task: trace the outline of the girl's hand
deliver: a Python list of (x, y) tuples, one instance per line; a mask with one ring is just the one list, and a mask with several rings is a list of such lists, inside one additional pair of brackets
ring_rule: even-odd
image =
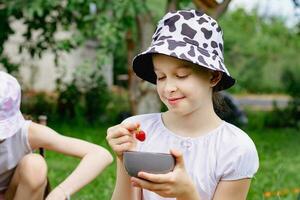
[(106, 139), (108, 142), (110, 146), (116, 154), (118, 158), (122, 160), (122, 156), (124, 151), (134, 150), (136, 146), (136, 141), (134, 137), (134, 132), (139, 126), (139, 124), (131, 123), (124, 123), (111, 127), (107, 130), (107, 135)]
[(185, 169), (184, 163), (183, 156), (180, 152), (175, 150), (171, 150), (171, 154), (176, 158), (176, 164), (174, 169), (172, 172), (165, 174), (152, 174), (144, 172), (139, 172), (138, 176), (143, 179), (132, 177), (131, 179), (133, 186), (142, 188), (154, 192), (163, 197), (173, 198), (177, 198), (177, 200), (189, 199), (190, 200), (199, 199), (199, 196), (196, 190), (195, 186)]
[(55, 189), (51, 191), (51, 192), (46, 198), (46, 200), (66, 200), (67, 198), (67, 197), (63, 190), (58, 187), (55, 188)]

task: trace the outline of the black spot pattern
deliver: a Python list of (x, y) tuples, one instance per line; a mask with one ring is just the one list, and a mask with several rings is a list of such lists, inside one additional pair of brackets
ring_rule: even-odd
[(207, 28), (201, 28), (202, 33), (203, 32), (206, 39), (210, 39), (212, 35), (212, 31), (210, 30), (205, 29)]
[(210, 57), (210, 55), (208, 51), (204, 49), (201, 48), (197, 48), (199, 52), (203, 55), (207, 57)]
[(196, 9), (195, 14), (200, 17), (203, 16), (204, 13), (200, 11), (197, 11)]
[(157, 40), (160, 35), (161, 34), (157, 34), (153, 39), (153, 41), (157, 41)]
[(153, 53), (157, 52), (154, 46), (153, 48), (152, 48), (147, 52)]
[(217, 48), (218, 46), (218, 45), (215, 41), (211, 41), (211, 47), (213, 48)]
[(158, 34), (162, 29), (162, 27), (158, 28), (159, 29), (156, 28), (154, 35)]
[(180, 18), (180, 16), (178, 15), (176, 15), (172, 17), (166, 20), (165, 19), (164, 25), (168, 26), (169, 27), (169, 31), (172, 32), (176, 31), (176, 27), (175, 24)]
[(182, 24), (182, 27), (181, 34), (186, 36), (192, 39), (193, 39), (196, 33), (196, 31), (186, 24), (184, 24), (186, 23)]
[(212, 53), (216, 55), (219, 55), (217, 51), (215, 50), (213, 50)]
[(170, 56), (177, 57), (178, 57), (176, 53), (174, 52), (173, 51), (170, 55)]
[(160, 31), (162, 30), (162, 28), (161, 26), (158, 30), (156, 27), (156, 29), (153, 36), (153, 39), (155, 42), (160, 35)]
[(208, 47), (208, 44), (207, 43), (203, 43), (203, 47), (206, 48)]
[(185, 20), (188, 20), (194, 17), (194, 14), (190, 12), (186, 11), (180, 11), (179, 14), (183, 16)]
[(221, 30), (221, 27), (219, 25), (216, 30), (218, 32), (222, 31)]
[(197, 41), (189, 39), (189, 38), (184, 37), (183, 40), (188, 43), (194, 45), (198, 47), (199, 45), (199, 43)]
[(168, 44), (168, 49), (170, 50), (174, 50), (175, 48), (180, 47), (186, 46), (186, 43), (181, 41), (169, 40), (167, 40)]
[(223, 50), (223, 46), (220, 42), (219, 45), (219, 47), (221, 51), (222, 53), (224, 49)]
[(216, 25), (216, 22), (212, 22), (211, 25), (214, 26)]
[(201, 55), (198, 56), (198, 61), (204, 65), (207, 66), (209, 65), (207, 63)]
[(156, 44), (156, 46), (160, 46), (164, 44), (164, 42), (160, 42)]
[(190, 59), (186, 57), (186, 55), (182, 53), (179, 57), (185, 60), (190, 60)]
[(172, 36), (161, 36), (161, 38), (160, 36), (158, 40), (163, 40), (172, 38)]
[(213, 60), (215, 60), (217, 56), (215, 53), (212, 57)]
[(219, 69), (222, 69), (220, 70), (225, 71), (220, 61), (218, 61), (219, 65)]
[(195, 51), (193, 46), (191, 46), (189, 51), (188, 52), (188, 53), (190, 56), (195, 57)]
[(205, 18), (201, 18), (198, 20), (196, 21), (201, 25), (203, 23), (207, 23), (208, 22)]

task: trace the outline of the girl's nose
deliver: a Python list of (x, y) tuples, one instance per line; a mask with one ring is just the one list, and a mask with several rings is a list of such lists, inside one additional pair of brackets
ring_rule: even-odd
[(175, 81), (168, 79), (170, 80), (166, 80), (165, 87), (166, 88), (164, 88), (166, 93), (171, 93), (176, 91), (177, 89), (175, 82)]

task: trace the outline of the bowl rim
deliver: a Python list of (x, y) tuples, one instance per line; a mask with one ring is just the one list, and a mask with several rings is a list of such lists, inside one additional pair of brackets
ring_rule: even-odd
[(169, 155), (175, 158), (171, 153), (167, 153), (157, 152), (150, 152), (136, 151), (124, 151), (123, 154), (124, 156), (124, 153), (128, 153), (141, 154), (151, 154), (156, 155), (154, 154), (165, 155)]

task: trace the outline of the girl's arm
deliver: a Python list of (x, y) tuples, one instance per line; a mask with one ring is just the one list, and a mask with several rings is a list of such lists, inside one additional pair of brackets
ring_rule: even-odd
[(141, 189), (132, 187), (130, 179), (124, 167), (123, 162), (123, 151), (134, 150), (136, 147), (136, 142), (133, 136), (132, 132), (138, 128), (140, 124), (132, 123), (124, 123), (109, 128), (107, 131), (107, 136), (106, 138), (109, 144), (115, 153), (117, 158), (117, 176), (115, 188), (113, 193), (112, 200), (141, 200)]
[(213, 200), (246, 200), (247, 198), (247, 194), (250, 187), (251, 179), (240, 179), (242, 180), (228, 181), (220, 181), (215, 192)]
[(122, 160), (117, 157), (117, 175), (115, 188), (111, 200), (121, 200), (119, 199), (128, 200), (141, 200), (141, 189), (139, 188), (133, 187), (131, 182), (130, 179), (130, 175), (129, 177), (124, 167)]
[[(46, 149), (51, 150), (68, 155), (76, 157), (81, 158), (81, 161), (74, 171), (58, 186), (50, 193), (69, 195), (73, 194), (91, 181), (106, 167), (111, 163), (113, 159), (110, 153), (105, 149), (97, 145), (81, 140), (60, 135), (53, 130), (45, 126), (34, 123), (31, 123), (29, 130), (29, 142), (33, 150), (42, 147)], [(60, 162), (59, 160), (56, 162)]]

